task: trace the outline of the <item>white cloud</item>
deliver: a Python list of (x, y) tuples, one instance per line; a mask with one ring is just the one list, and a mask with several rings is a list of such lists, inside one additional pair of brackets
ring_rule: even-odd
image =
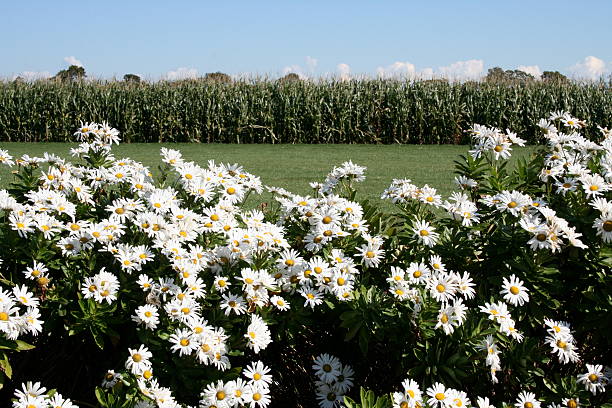
[(517, 70), (525, 72), (532, 75), (537, 79), (541, 78), (542, 73), (538, 65), (528, 66), (527, 66), (522, 65), (517, 67)]
[(77, 59), (73, 56), (67, 56), (69, 57), (64, 57), (64, 61), (69, 65), (74, 65), (79, 67), (83, 67), (83, 65), (81, 61)]
[(305, 67), (300, 65), (296, 64), (285, 66), (282, 70), (283, 75), (286, 75), (290, 73), (294, 73), (298, 75), (301, 79), (305, 79), (310, 76), (314, 76), (315, 71), (318, 64), (318, 60), (310, 56), (305, 56)]
[(285, 66), (282, 71), (284, 76), (290, 73), (294, 73), (298, 75), (301, 79), (303, 79), (307, 78), (307, 76), (303, 69), (300, 65), (294, 64), (295, 65)]
[(306, 56), (306, 65), (309, 72), (314, 73), (318, 63), (318, 60), (315, 58), (308, 56)]
[(439, 67), (439, 72), (441, 76), (450, 80), (474, 80), (480, 78), (484, 72), (484, 64), (483, 60), (469, 60), (465, 61), (458, 61), (447, 66)]
[(52, 76), (50, 72), (46, 71), (42, 71), (38, 72), (34, 71), (25, 71), (11, 77), (13, 81), (14, 80), (18, 77), (20, 77), (24, 80), (30, 82), (28, 81), (33, 81), (37, 80), (50, 78)]
[(198, 75), (198, 70), (194, 68), (181, 67), (173, 71), (169, 71), (164, 75), (164, 79), (171, 80), (196, 79)]
[(577, 63), (570, 68), (570, 70), (576, 77), (586, 79), (595, 80), (599, 78), (603, 75), (607, 73), (606, 63), (602, 60), (596, 57), (592, 56), (587, 56), (583, 61)]
[(392, 64), (385, 67), (380, 66), (376, 69), (377, 75), (381, 78), (388, 78), (403, 77), (412, 78), (416, 76), (416, 70), (415, 65), (409, 62), (403, 62), (397, 61)]
[(350, 67), (348, 64), (344, 63), (339, 63), (336, 68), (340, 79), (340, 80), (345, 81), (350, 79)]
[(469, 60), (467, 61), (457, 61), (447, 66), (439, 67), (438, 70), (428, 67), (418, 70), (415, 65), (409, 62), (401, 62), (399, 61), (385, 67), (379, 66), (376, 70), (378, 78), (396, 78), (419, 79), (445, 78), (451, 80), (467, 80), (480, 78), (484, 72), (484, 64), (482, 60)]
[(422, 79), (433, 79), (435, 75), (433, 68), (427, 67), (429, 68), (425, 68), (420, 71), (419, 76)]

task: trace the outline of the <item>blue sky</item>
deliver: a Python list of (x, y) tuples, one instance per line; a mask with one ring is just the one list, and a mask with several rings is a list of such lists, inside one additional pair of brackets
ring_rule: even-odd
[(51, 75), (73, 63), (83, 64), (89, 76), (106, 78), (121, 77), (127, 73), (135, 73), (149, 79), (176, 78), (220, 71), (235, 75), (265, 75), (276, 77), (291, 71), (310, 77), (330, 75), (343, 76), (361, 75), (380, 76), (442, 76), (462, 78), (479, 77), (494, 65), (509, 69), (521, 68), (536, 74), (545, 70), (557, 70), (576, 77), (595, 78), (612, 72), (612, 0), (578, 2), (558, 0), (504, 1), (489, 0), (419, 1), (316, 1), (219, 0), (215, 1), (113, 1), (50, 1), (4, 0), (0, 5), (0, 77), (11, 78), (18, 74), (36, 76)]

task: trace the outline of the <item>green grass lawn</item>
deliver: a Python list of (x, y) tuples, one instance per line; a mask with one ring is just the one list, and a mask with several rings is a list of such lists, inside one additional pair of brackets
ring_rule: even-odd
[[(182, 151), (184, 158), (206, 166), (208, 160), (213, 159), (219, 163), (239, 163), (249, 172), (259, 176), (265, 185), (281, 187), (296, 193), (307, 194), (312, 192), (308, 183), (312, 181), (322, 181), (331, 169), (345, 161), (350, 160), (357, 164), (367, 167), (366, 180), (358, 187), (359, 197), (377, 200), (382, 192), (394, 178), (408, 178), (418, 185), (428, 184), (437, 188), (444, 198), (453, 191), (454, 161), (462, 154), (466, 154), (469, 146), (445, 145), (280, 145), (258, 144), (254, 145), (214, 144), (123, 144), (112, 148), (116, 158), (132, 158), (150, 167), (154, 174), (161, 162), (159, 152), (160, 147), (174, 148)], [(32, 156), (40, 156), (46, 151), (70, 159), (69, 149), (75, 145), (60, 143), (0, 143), (0, 149), (5, 149), (15, 157), (25, 154)], [(11, 180), (10, 170), (5, 166), (0, 166), (0, 187), (5, 188)], [(515, 149), (512, 160), (525, 156), (533, 151), (533, 147)]]

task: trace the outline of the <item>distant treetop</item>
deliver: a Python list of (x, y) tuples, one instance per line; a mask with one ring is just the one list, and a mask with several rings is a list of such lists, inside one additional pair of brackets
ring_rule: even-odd
[(525, 83), (533, 81), (536, 79), (534, 76), (526, 72), (519, 70), (504, 70), (499, 67), (495, 67), (489, 69), (485, 79), (486, 82), (508, 82)]
[(141, 77), (135, 74), (125, 74), (123, 78), (123, 79), (125, 82), (136, 83), (140, 83), (141, 81)]
[(206, 73), (204, 79), (208, 81), (211, 81), (225, 83), (231, 83), (233, 82), (231, 77), (227, 74), (220, 72), (215, 72), (213, 73)]
[(302, 81), (298, 74), (294, 73), (288, 73), (283, 77), (278, 80), (280, 82), (297, 82)]
[(76, 65), (71, 65), (68, 69), (59, 71), (52, 79), (63, 81), (71, 81), (83, 79), (87, 76), (84, 68)]

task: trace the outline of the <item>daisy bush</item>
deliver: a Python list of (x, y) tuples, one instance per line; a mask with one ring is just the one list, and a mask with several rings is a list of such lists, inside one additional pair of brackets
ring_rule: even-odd
[[(380, 195), (393, 204), (392, 212), (360, 199), (356, 189), (367, 169), (349, 161), (333, 168), (325, 180), (311, 182), (312, 195), (302, 196), (264, 184), (240, 165), (209, 162), (206, 167), (184, 160), (180, 151), (162, 148), (158, 177), (139, 162), (113, 156), (112, 145), (120, 143), (120, 132), (106, 124), (85, 123), (73, 135), (81, 144), (71, 150), (72, 162), (52, 155), (12, 157), (9, 151), (0, 151), (0, 164), (13, 168), (14, 179), (8, 190), (0, 190), (0, 276), (0, 379), (14, 408), (91, 406), (129, 408), (314, 406), (329, 407), (553, 407), (604, 406), (609, 400), (612, 298), (610, 268), (612, 261), (612, 132), (602, 127), (597, 141), (580, 135), (586, 123), (563, 111), (537, 122), (543, 147), (531, 158), (509, 167), (507, 160), (525, 141), (513, 132), (475, 124), (469, 132), (474, 146), (456, 162), (456, 192), (444, 198), (433, 187), (415, 185), (408, 179), (395, 179)], [(273, 201), (245, 207), (246, 199), (268, 190)]]

